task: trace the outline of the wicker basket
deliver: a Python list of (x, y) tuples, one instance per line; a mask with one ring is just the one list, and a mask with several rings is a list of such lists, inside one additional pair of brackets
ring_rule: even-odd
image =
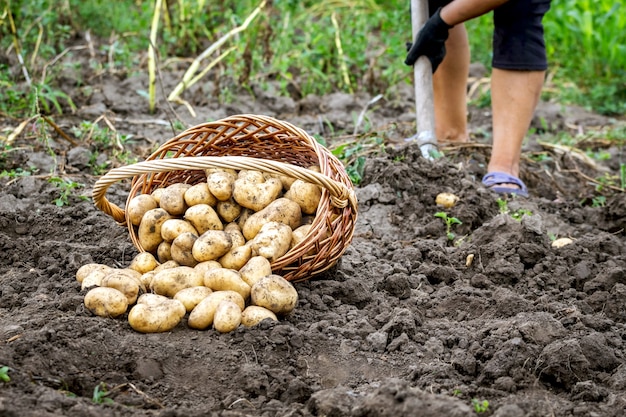
[[(357, 216), (357, 201), (352, 184), (341, 162), (305, 132), (289, 123), (265, 116), (253, 115), (237, 115), (190, 128), (165, 143), (144, 162), (113, 169), (98, 180), (93, 189), (93, 197), (95, 206), (128, 228), (132, 242), (139, 251), (143, 251), (138, 239), (137, 230), (125, 216), (125, 211), (106, 199), (105, 194), (110, 185), (120, 180), (132, 177), (131, 188), (126, 204), (136, 195), (150, 193), (155, 189), (177, 183), (195, 184), (206, 180), (205, 169), (210, 168), (253, 169), (273, 174), (286, 175), (319, 185), (322, 189), (322, 196), (311, 228), (305, 239), (272, 264), (272, 271), (291, 281), (303, 281), (332, 267), (346, 250), (352, 239)], [(317, 164), (322, 170), (318, 173), (306, 168)]]

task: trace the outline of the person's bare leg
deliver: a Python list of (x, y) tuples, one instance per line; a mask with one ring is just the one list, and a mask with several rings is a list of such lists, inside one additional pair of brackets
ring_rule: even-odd
[(433, 81), (435, 116), (435, 127), (437, 138), (442, 142), (464, 142), (468, 141), (467, 120), (467, 80), (469, 72), (470, 52), (467, 34), (464, 24), (459, 24), (450, 30), (446, 46), (447, 53), (444, 59), (433, 76)]
[[(527, 71), (505, 70), (494, 68), (492, 72), (491, 85), (492, 110), (493, 118), (493, 148), (488, 168), (489, 172), (500, 171), (518, 177), (522, 143), (531, 123), (534, 112), (539, 99), (544, 80), (545, 71)], [(512, 183), (510, 187), (516, 187)]]

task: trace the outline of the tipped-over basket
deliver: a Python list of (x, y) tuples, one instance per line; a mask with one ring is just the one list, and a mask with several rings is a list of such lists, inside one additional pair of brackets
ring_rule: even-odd
[[(246, 169), (293, 177), (321, 186), (322, 194), (311, 229), (304, 240), (272, 263), (272, 271), (291, 281), (303, 281), (332, 267), (343, 254), (352, 240), (357, 216), (357, 202), (353, 187), (342, 163), (323, 146), (301, 129), (289, 123), (265, 116), (244, 114), (233, 116), (189, 128), (163, 144), (145, 161), (131, 165), (113, 169), (98, 180), (93, 189), (93, 197), (95, 206), (128, 228), (132, 242), (139, 251), (144, 251), (139, 242), (136, 228), (125, 215), (125, 211), (107, 200), (105, 196), (107, 190), (114, 182), (132, 177), (131, 187), (125, 209), (132, 198), (140, 194), (149, 194), (156, 189), (176, 183), (196, 184), (206, 180), (205, 169), (212, 168)], [(321, 173), (306, 168), (318, 165)]]

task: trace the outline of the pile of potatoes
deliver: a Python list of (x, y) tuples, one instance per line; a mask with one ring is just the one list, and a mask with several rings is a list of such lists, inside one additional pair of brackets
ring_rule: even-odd
[(150, 194), (138, 194), (128, 202), (126, 215), (136, 229), (139, 242), (144, 251), (138, 254), (127, 268), (115, 268), (93, 263), (82, 266), (77, 272), (76, 277), (83, 289), (88, 289), (84, 301), (86, 308), (98, 316), (117, 317), (128, 312), (128, 321), (134, 330), (145, 333), (162, 332), (174, 329), (188, 313), (187, 326), (196, 329), (213, 328), (222, 333), (233, 331), (241, 325), (252, 326), (267, 318), (275, 320), (292, 312), (298, 302), (298, 295), (292, 284), (281, 276), (272, 273), (271, 262), (283, 256), (308, 234), (321, 198), (321, 187), (297, 179), (274, 176), (251, 170), (216, 169), (206, 169), (207, 181), (192, 185), (180, 183), (156, 189)]

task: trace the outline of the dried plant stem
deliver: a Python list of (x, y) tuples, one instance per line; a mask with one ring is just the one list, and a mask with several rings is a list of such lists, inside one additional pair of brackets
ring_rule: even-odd
[[(168, 101), (178, 101), (183, 91), (191, 86), (201, 78), (196, 76), (195, 75), (203, 60), (212, 54), (233, 36), (247, 29), (250, 24), (258, 15), (265, 6), (268, 0), (263, 0), (247, 18), (241, 25), (233, 29), (220, 38), (208, 48), (201, 53), (192, 63), (185, 73), (181, 81), (168, 96)], [(229, 49), (229, 50), (216, 59), (210, 66), (214, 66), (220, 60), (233, 49)], [(206, 70), (200, 74), (203, 75), (208, 71)]]
[(338, 22), (336, 17), (336, 13), (334, 11), (331, 15), (331, 19), (335, 30), (335, 42), (338, 53), (338, 58), (343, 80), (345, 85), (350, 93), (353, 93), (346, 63), (342, 46), (341, 39), (341, 34)]
[(148, 60), (149, 82), (149, 109), (150, 113), (154, 113), (155, 109), (156, 95), (156, 46), (158, 32), (158, 28), (162, 6), (162, 0), (156, 0), (151, 26), (150, 38), (150, 42), (148, 50)]
[(28, 71), (26, 67), (23, 59), (16, 28), (11, 11), (9, 5), (7, 5), (5, 10), (6, 10), (8, 18), (14, 46), (17, 57), (23, 73), (25, 79), (29, 87), (30, 87), (32, 83)]

